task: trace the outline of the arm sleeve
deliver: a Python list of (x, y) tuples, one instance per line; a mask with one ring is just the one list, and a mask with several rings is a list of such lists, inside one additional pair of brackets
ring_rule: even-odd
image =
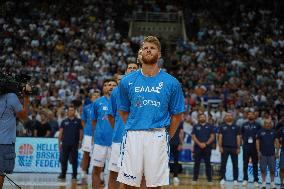
[[(118, 93), (117, 91), (116, 93), (112, 93), (110, 99), (110, 103), (111, 103), (110, 107), (111, 109), (109, 113), (114, 117), (116, 116), (117, 108), (117, 99), (119, 98)], [(116, 94), (118, 95), (115, 95)]]
[(191, 135), (195, 134), (196, 132), (195, 125), (194, 125), (192, 130)]
[(86, 110), (87, 112), (86, 107), (86, 105), (83, 109), (81, 117), (81, 118), (85, 123), (87, 121)]
[(219, 128), (218, 134), (223, 134), (223, 130), (221, 125)]
[(244, 131), (244, 125), (246, 124), (242, 124), (241, 128), (238, 130), (240, 130), (240, 134), (243, 135)]
[(177, 81), (173, 86), (172, 89), (169, 104), (169, 111), (171, 115), (173, 115), (181, 113), (185, 111), (184, 95), (183, 94), (181, 86)]
[(78, 119), (79, 123), (79, 129), (83, 129), (82, 123), (80, 119)]
[(211, 125), (210, 128), (211, 128), (210, 132), (211, 134), (215, 134), (215, 129), (213, 125)]
[(130, 110), (131, 103), (129, 97), (128, 88), (124, 82), (122, 80), (119, 86), (119, 96), (120, 100), (119, 101), (119, 105), (118, 109), (124, 111), (129, 112)]
[(95, 102), (91, 108), (93, 109), (92, 113), (91, 114), (91, 120), (97, 120), (98, 118), (98, 105), (97, 104), (99, 103)]

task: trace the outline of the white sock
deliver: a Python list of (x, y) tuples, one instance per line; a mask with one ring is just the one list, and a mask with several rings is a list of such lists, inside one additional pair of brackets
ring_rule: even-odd
[(82, 178), (86, 178), (87, 174), (86, 176), (86, 171), (83, 171), (82, 169), (81, 174)]

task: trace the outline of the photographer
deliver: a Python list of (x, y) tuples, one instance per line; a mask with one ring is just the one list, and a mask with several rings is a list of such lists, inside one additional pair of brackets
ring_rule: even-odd
[[(27, 118), (27, 109), (29, 102), (29, 96), (25, 96), (23, 106), (15, 93), (1, 93), (0, 96), (0, 189), (2, 189), (4, 181), (5, 174), (11, 174), (13, 171), (15, 163), (15, 159), (16, 155), (15, 152), (16, 130), (16, 117), (23, 120)], [(30, 91), (31, 89), (30, 85), (26, 85), (25, 91)]]

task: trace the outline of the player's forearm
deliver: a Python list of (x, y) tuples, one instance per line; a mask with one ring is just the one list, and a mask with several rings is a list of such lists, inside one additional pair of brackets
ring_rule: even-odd
[(171, 121), (169, 129), (169, 134), (171, 139), (173, 137), (178, 127), (182, 120), (182, 114), (178, 114), (176, 115), (172, 115), (171, 117)]
[(125, 125), (128, 118), (129, 114), (129, 113), (125, 111), (119, 111), (119, 113), (124, 123)]
[(85, 121), (81, 120), (81, 124), (84, 129), (85, 123)]
[(112, 128), (114, 128), (115, 121), (113, 116), (112, 115), (108, 115), (108, 118)]
[(94, 134), (96, 126), (96, 120), (93, 120), (92, 123), (92, 136)]

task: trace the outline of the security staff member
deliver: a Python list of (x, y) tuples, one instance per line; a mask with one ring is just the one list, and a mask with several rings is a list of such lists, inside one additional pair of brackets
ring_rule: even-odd
[[(259, 157), (259, 161), (262, 179), (262, 183), (261, 188), (266, 188), (266, 181), (267, 167), (269, 168), (270, 174), (270, 180), (271, 180), (270, 184), (270, 188), (274, 189), (276, 188), (274, 180), (275, 166), (275, 159), (278, 159), (279, 149), (279, 145), (278, 139), (276, 136), (276, 132), (273, 128), (272, 120), (270, 119), (264, 119), (263, 124), (263, 128), (261, 128), (258, 132), (256, 136), (256, 147)], [(276, 154), (275, 151), (275, 146), (276, 148)]]
[(59, 180), (65, 180), (69, 156), (71, 156), (73, 173), (72, 174), (72, 180), (76, 180), (77, 175), (78, 159), (78, 148), (80, 148), (83, 136), (81, 120), (75, 117), (75, 110), (74, 106), (70, 106), (68, 109), (68, 118), (64, 119), (61, 124), (59, 131), (59, 135), (58, 139), (59, 143), (59, 149), (61, 153), (61, 173), (58, 177)]
[(204, 113), (202, 113), (198, 115), (198, 124), (194, 125), (192, 132), (192, 138), (194, 142), (194, 169), (193, 184), (194, 182), (194, 185), (198, 178), (201, 159), (204, 159), (206, 170), (206, 174), (208, 182), (212, 182), (212, 176), (210, 160), (211, 154), (212, 146), (211, 146), (215, 138), (214, 127), (206, 122), (206, 117)]
[(249, 160), (251, 157), (253, 165), (253, 169), (254, 183), (255, 187), (258, 187), (258, 157), (256, 147), (256, 136), (257, 132), (261, 129), (261, 127), (255, 120), (254, 110), (253, 109), (249, 109), (247, 116), (248, 117), (248, 121), (243, 124), (241, 128), (241, 132), (243, 144), (243, 172), (244, 176), (243, 181), (243, 186), (246, 186), (248, 182), (248, 166)]
[(223, 185), (225, 184), (225, 182), (226, 166), (229, 155), (230, 155), (232, 161), (233, 167), (233, 173), (234, 185), (238, 184), (237, 179), (238, 181), (238, 155), (240, 151), (240, 132), (239, 127), (234, 124), (233, 123), (233, 117), (231, 113), (227, 113), (224, 118), (224, 122), (226, 122), (220, 127), (219, 134), (219, 144), (221, 156), (221, 167), (220, 172), (221, 176), (221, 180), (220, 184)]

